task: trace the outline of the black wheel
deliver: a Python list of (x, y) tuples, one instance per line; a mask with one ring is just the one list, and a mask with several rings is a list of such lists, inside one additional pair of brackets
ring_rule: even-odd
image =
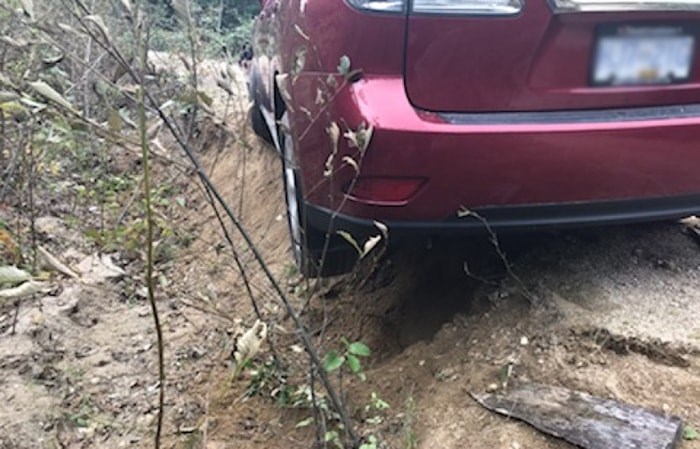
[(292, 249), (295, 264), (301, 273), (307, 277), (325, 277), (347, 273), (353, 268), (357, 260), (357, 254), (353, 248), (338, 235), (332, 235), (326, 236), (326, 230), (317, 229), (309, 225), (305, 219), (303, 196), (294, 154), (293, 139), (288, 135), (289, 121), (287, 111), (280, 118), (279, 137), (281, 147), (280, 152), (282, 156), (282, 173), (287, 211), (287, 218)]
[(271, 132), (257, 103), (255, 101), (249, 110), (249, 121), (254, 132), (258, 136), (269, 144), (274, 145), (274, 143)]

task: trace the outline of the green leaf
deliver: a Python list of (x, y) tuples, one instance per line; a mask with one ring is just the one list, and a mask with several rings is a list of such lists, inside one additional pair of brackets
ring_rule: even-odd
[(377, 449), (379, 444), (379, 442), (375, 436), (374, 435), (370, 435), (367, 440), (367, 441), (362, 444), (359, 448), (360, 449)]
[(688, 441), (697, 440), (700, 436), (700, 435), (696, 429), (690, 426), (685, 426), (684, 430), (683, 431), (683, 439)]
[(347, 363), (352, 373), (359, 373), (362, 369), (360, 360), (355, 356), (351, 354), (347, 354)]
[(363, 343), (358, 341), (359, 342), (354, 342), (347, 346), (348, 352), (351, 354), (362, 357), (368, 357), (371, 353), (370, 348)]
[(300, 428), (307, 427), (313, 423), (314, 421), (313, 417), (309, 417), (305, 419), (298, 422), (295, 426), (295, 428)]
[(344, 76), (348, 74), (350, 70), (351, 64), (350, 58), (346, 55), (344, 55), (340, 57), (339, 64), (337, 67), (338, 73)]
[(378, 410), (384, 410), (390, 408), (390, 405), (376, 394), (376, 392), (372, 392), (371, 395), (371, 406)]
[(330, 372), (335, 370), (341, 367), (345, 360), (345, 357), (340, 355), (335, 351), (329, 351), (324, 358), (323, 362), (323, 366), (326, 371)]
[(207, 106), (212, 106), (213, 102), (213, 100), (211, 96), (210, 96), (206, 93), (202, 91), (198, 91), (197, 95), (198, 95), (199, 100)]
[(122, 125), (122, 119), (118, 111), (114, 109), (109, 109), (107, 123), (109, 131), (113, 133), (117, 133), (121, 131)]
[(513, 363), (512, 362), (508, 362), (502, 366), (499, 373), (499, 379), (504, 388), (507, 386), (509, 381), (512, 374), (513, 367)]
[(88, 423), (86, 419), (82, 417), (75, 417), (74, 419), (74, 423), (76, 426), (77, 427), (84, 428), (88, 427)]
[(327, 431), (325, 435), (324, 436), (324, 441), (327, 442), (335, 441), (339, 439), (338, 431), (332, 430), (331, 431)]

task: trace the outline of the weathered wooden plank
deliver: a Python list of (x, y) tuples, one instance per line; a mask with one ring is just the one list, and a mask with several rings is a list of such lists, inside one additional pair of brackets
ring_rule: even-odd
[(524, 421), (540, 430), (587, 449), (673, 449), (678, 445), (682, 434), (682, 422), (679, 417), (667, 416), (653, 411), (612, 400), (595, 397), (589, 394), (558, 387), (534, 384), (520, 385), (498, 394), (472, 394), (474, 399), (489, 410)]

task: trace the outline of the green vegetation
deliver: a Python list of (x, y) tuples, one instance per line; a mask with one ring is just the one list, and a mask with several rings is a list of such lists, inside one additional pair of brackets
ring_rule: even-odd
[[(236, 55), (243, 45), (250, 40), (255, 16), (259, 13), (260, 5), (259, 0), (197, 0), (190, 3), (190, 15), (196, 27), (201, 46), (202, 55), (206, 57), (217, 56), (222, 56), (224, 49), (231, 55)], [(183, 32), (174, 7), (161, 1), (150, 0), (150, 13), (155, 19), (151, 39), (151, 49), (159, 51), (188, 51), (188, 40)]]

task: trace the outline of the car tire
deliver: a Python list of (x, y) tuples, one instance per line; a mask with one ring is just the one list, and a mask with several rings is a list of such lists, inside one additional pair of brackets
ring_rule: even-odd
[(274, 143), (271, 132), (256, 101), (249, 109), (249, 121), (252, 128), (255, 134), (268, 143), (274, 146)]
[(284, 111), (278, 127), (278, 134), (282, 159), (282, 175), (287, 213), (287, 221), (295, 265), (303, 276), (312, 278), (333, 276), (343, 274), (352, 270), (357, 261), (357, 252), (339, 236), (334, 234), (326, 237), (326, 230), (318, 229), (306, 222), (305, 210), (298, 169), (296, 165), (293, 140), (288, 133), (289, 127), (288, 113)]

